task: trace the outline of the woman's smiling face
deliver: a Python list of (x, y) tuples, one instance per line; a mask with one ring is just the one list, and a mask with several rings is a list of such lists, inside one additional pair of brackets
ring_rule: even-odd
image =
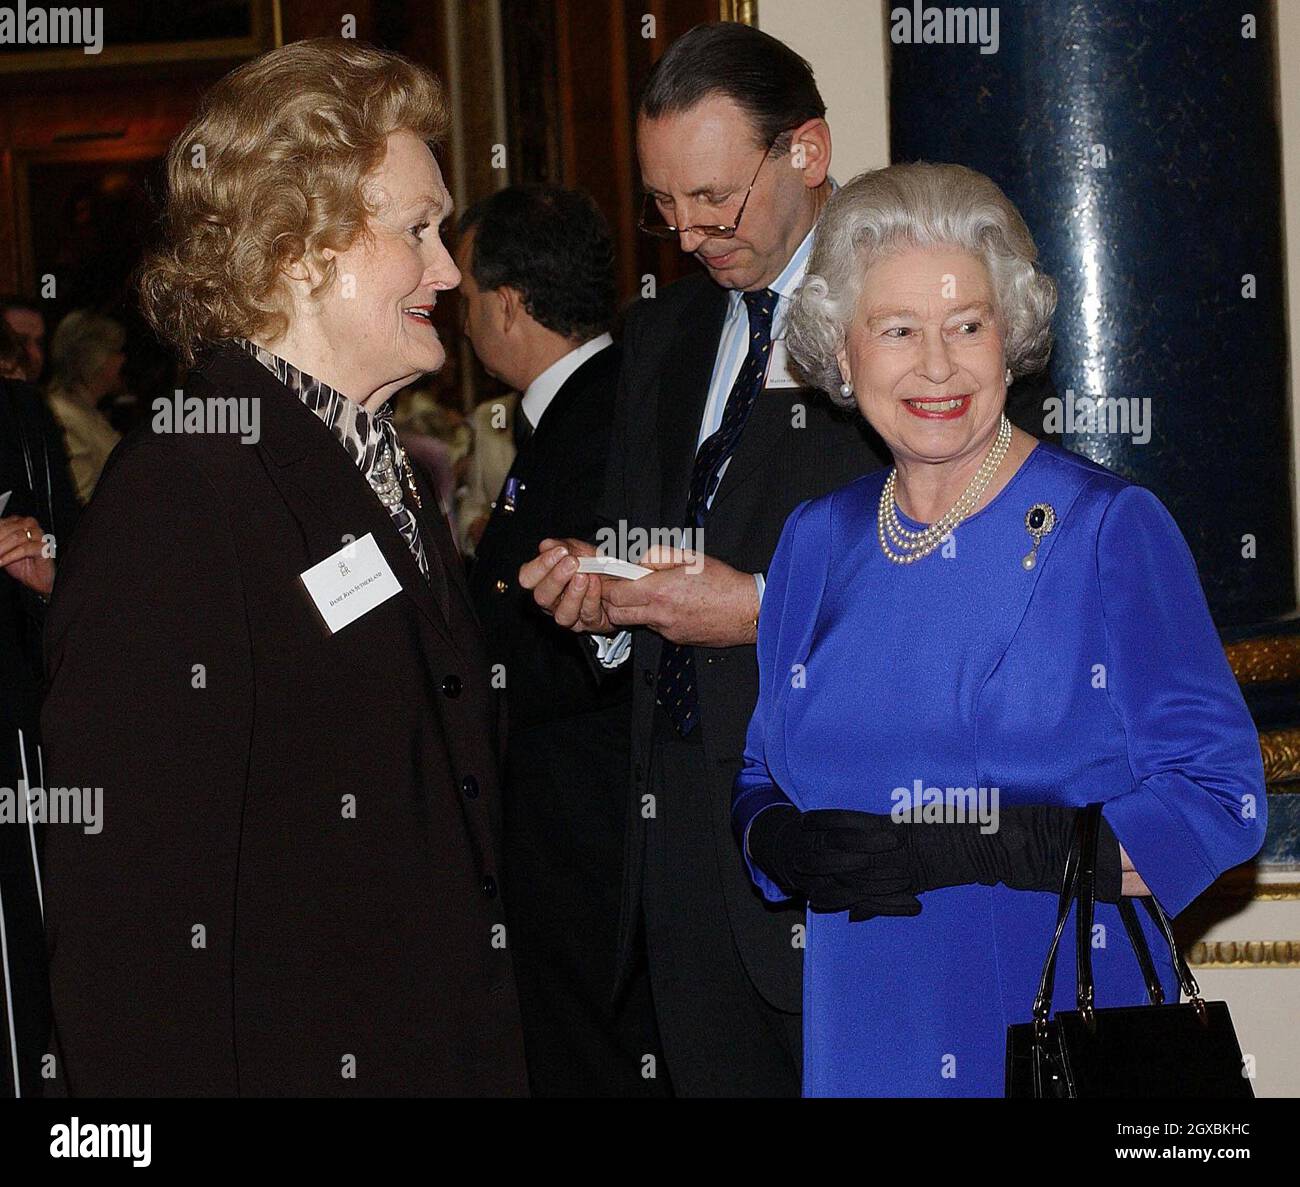
[(936, 463), (955, 461), (988, 448), (1006, 403), (1004, 337), (991, 278), (982, 260), (960, 248), (903, 248), (875, 261), (864, 275), (858, 306), (839, 357), (841, 374), (852, 384), (859, 409), (898, 459)]
[(452, 203), (436, 160), (427, 145), (410, 131), (398, 131), (389, 136), (385, 158), (366, 183), (366, 196), (375, 212), (368, 221), (367, 230), (348, 250), (334, 254), (337, 275), (319, 301), (320, 324), (345, 371), (352, 377), (351, 389), (366, 393), (409, 382), (444, 365), (445, 351), (431, 320), (437, 292), (456, 287), (461, 276), (441, 237), (441, 227), (452, 211)]

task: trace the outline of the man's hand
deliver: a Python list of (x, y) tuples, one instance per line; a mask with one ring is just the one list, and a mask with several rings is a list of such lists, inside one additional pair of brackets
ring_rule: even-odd
[(12, 516), (0, 518), (0, 567), (21, 584), (46, 598), (52, 591), (55, 574), (55, 564), (53, 558), (44, 555), (45, 547), (44, 535), (39, 523), (33, 517)]
[(759, 601), (754, 578), (702, 553), (654, 548), (638, 563), (657, 571), (637, 580), (608, 579), (603, 582), (603, 613), (614, 627), (646, 626), (673, 643), (713, 647), (735, 646), (754, 642)]
[(613, 627), (601, 600), (607, 585), (616, 584), (616, 578), (605, 583), (600, 575), (577, 573), (577, 556), (597, 556), (597, 549), (588, 542), (571, 538), (557, 540), (548, 538), (541, 541), (537, 557), (520, 567), (518, 579), (523, 588), (531, 590), (538, 606), (553, 617), (558, 625), (574, 631), (604, 634), (613, 633)]

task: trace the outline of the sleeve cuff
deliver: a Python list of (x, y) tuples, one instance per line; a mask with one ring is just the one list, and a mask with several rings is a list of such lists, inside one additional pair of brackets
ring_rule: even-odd
[(1170, 917), (1176, 917), (1215, 880), (1217, 873), (1202, 859), (1197, 837), (1183, 816), (1165, 802), (1157, 785), (1122, 794), (1105, 802), (1103, 814), (1118, 841), (1128, 854), (1135, 869)]
[(773, 784), (766, 784), (743, 791), (737, 798), (733, 813), (733, 822), (745, 865), (751, 878), (768, 902), (784, 902), (790, 899), (751, 859), (748, 849), (748, 836), (750, 827), (759, 814), (768, 808), (780, 805), (790, 806), (790, 800)]

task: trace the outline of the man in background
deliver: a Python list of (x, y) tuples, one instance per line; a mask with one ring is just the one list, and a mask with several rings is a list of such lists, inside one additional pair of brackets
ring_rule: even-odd
[(16, 295), (0, 296), (0, 315), (19, 344), (21, 361), (21, 378), (32, 384), (39, 383), (44, 368), (46, 331), (45, 319), (41, 306), (37, 301)]
[(649, 1096), (666, 1094), (644, 966), (638, 961), (618, 1002), (611, 1002), (622, 874), (623, 823), (629, 755), (630, 669), (603, 667), (590, 639), (556, 629), (515, 576), (547, 533), (591, 534), (608, 454), (621, 357), (608, 331), (614, 316), (613, 249), (605, 221), (587, 195), (550, 186), (518, 186), (497, 192), (464, 213), (456, 259), (461, 272), (465, 332), (487, 372), (522, 393), (512, 423), (517, 451), (478, 544), (469, 584), (509, 710), (504, 788), (504, 899), (522, 1012), (532, 1092), (538, 1096)]

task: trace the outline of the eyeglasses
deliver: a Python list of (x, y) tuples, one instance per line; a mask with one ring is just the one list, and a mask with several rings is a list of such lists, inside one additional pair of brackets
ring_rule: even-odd
[(783, 133), (779, 133), (765, 150), (734, 220), (730, 225), (698, 224), (682, 228), (665, 223), (652, 194), (647, 193), (644, 197), (641, 215), (638, 221), (638, 229), (647, 234), (663, 239), (673, 239), (683, 234), (694, 233), (711, 238), (730, 239), (735, 236), (748, 201), (763, 165), (768, 159)]

